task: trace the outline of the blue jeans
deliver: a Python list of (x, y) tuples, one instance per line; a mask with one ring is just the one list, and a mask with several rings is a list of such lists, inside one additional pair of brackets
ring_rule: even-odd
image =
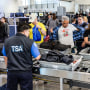
[(7, 86), (6, 90), (18, 90), (17, 86), (18, 88), (18, 84), (19, 84), (21, 89), (19, 90), (33, 90), (32, 76), (32, 71), (21, 72), (17, 71), (19, 72), (15, 71), (11, 72), (13, 71), (11, 71), (8, 71), (7, 76), (8, 76), (7, 79)]

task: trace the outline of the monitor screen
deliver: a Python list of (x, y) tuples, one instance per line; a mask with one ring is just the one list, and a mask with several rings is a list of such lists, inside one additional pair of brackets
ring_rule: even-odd
[(10, 17), (14, 17), (14, 14), (16, 13), (10, 13)]
[(39, 13), (39, 16), (42, 17), (43, 15), (43, 13)]
[(24, 17), (24, 13), (15, 13), (15, 16), (18, 17)]

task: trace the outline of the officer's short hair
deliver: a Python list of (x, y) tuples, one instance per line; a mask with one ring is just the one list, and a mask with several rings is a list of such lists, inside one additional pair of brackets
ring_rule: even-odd
[(69, 17), (65, 16), (62, 16), (62, 22), (66, 20), (69, 21)]
[(31, 26), (29, 24), (25, 23), (19, 23), (17, 27), (17, 32), (24, 32), (22, 31), (27, 30), (31, 28)]

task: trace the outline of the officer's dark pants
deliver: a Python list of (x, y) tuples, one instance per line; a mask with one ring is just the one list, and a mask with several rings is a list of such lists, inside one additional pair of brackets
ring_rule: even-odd
[(8, 75), (7, 80), (7, 89), (5, 90), (18, 90), (17, 86), (18, 88), (18, 84), (19, 84), (21, 89), (19, 90), (33, 90), (32, 76), (32, 72), (31, 71), (23, 72), (14, 72), (16, 71), (13, 72), (9, 71), (7, 75)]

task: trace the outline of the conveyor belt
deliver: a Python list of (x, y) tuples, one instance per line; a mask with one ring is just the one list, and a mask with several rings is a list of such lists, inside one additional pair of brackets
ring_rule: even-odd
[[(35, 74), (43, 76), (47, 76), (56, 77), (60, 78), (61, 85), (63, 85), (63, 79), (66, 78), (64, 79), (69, 79), (77, 81), (84, 82), (90, 84), (90, 61), (84, 60), (82, 60), (81, 64), (73, 71), (61, 70), (49, 68), (39, 67), (39, 62), (38, 64), (36, 60), (34, 63), (34, 65), (33, 65), (37, 73), (34, 72)], [(63, 90), (63, 86), (62, 88), (59, 89), (62, 90)]]
[(39, 68), (35, 71), (39, 71), (37, 72), (38, 74), (35, 73), (36, 76), (39, 75), (43, 78), (45, 78), (45, 76), (53, 77), (57, 77), (60, 78), (60, 84), (61, 82), (60, 86), (60, 90), (63, 90), (63, 79), (67, 79), (68, 80), (69, 78), (70, 82), (70, 83), (72, 86), (74, 86), (72, 85), (86, 88), (90, 88), (90, 61), (84, 60), (82, 60), (81, 64), (73, 71), (61, 70), (49, 68), (39, 67), (39, 64), (36, 65), (34, 62), (35, 66), (36, 66)]
[[(49, 76), (58, 77), (70, 79), (75, 80), (86, 82), (90, 82), (90, 67), (88, 62), (86, 61), (82, 61), (82, 63), (73, 71), (62, 70), (47, 68), (42, 67), (38, 68), (41, 69), (39, 71), (40, 75), (45, 75)], [(36, 66), (39, 67), (39, 66), (40, 65)]]

